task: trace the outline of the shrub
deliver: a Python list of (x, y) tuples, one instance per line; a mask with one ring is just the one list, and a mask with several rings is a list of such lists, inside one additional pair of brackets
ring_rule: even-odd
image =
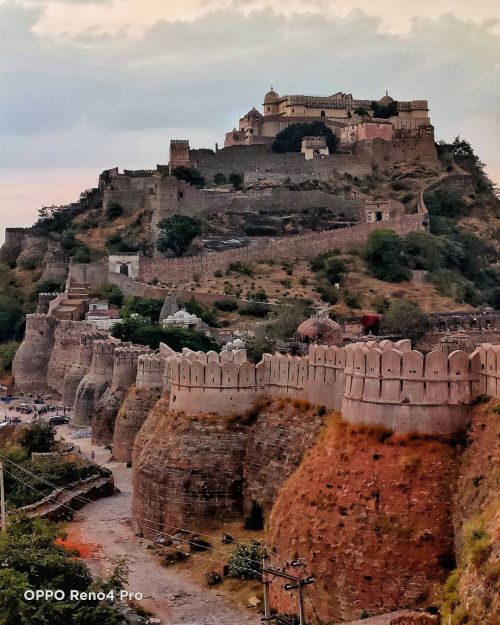
[(191, 244), (194, 238), (200, 236), (202, 231), (202, 225), (199, 219), (185, 215), (177, 214), (159, 222), (159, 237), (157, 245), (158, 252), (166, 253), (169, 249), (178, 257), (182, 256), (187, 250)]
[(199, 302), (193, 297), (184, 303), (184, 307), (188, 312), (197, 316), (204, 322), (213, 327), (217, 327), (218, 323), (216, 310), (212, 307), (207, 306)]
[(15, 341), (11, 341), (4, 343), (0, 344), (0, 374), (9, 372), (11, 369), (12, 362), (20, 343)]
[(133, 315), (139, 315), (143, 317), (148, 318), (154, 321), (158, 320), (163, 304), (161, 300), (137, 296), (133, 296), (131, 297), (127, 297), (122, 308), (121, 313), (122, 318), (127, 318)]
[(91, 289), (89, 295), (93, 297), (102, 298), (107, 300), (109, 304), (121, 307), (123, 303), (124, 299), (124, 295), (120, 288), (116, 285), (112, 284), (107, 284)]
[(238, 304), (235, 302), (231, 300), (220, 300), (215, 302), (215, 307), (220, 310), (226, 312), (230, 312), (238, 310)]
[(383, 327), (384, 331), (390, 334), (401, 335), (411, 339), (414, 343), (425, 334), (429, 328), (429, 320), (418, 304), (409, 300), (393, 300), (383, 317)]
[(487, 559), (491, 551), (491, 540), (486, 531), (483, 523), (481, 519), (477, 518), (471, 520), (465, 525), (464, 530), (465, 543), (468, 559), (473, 566), (480, 567)]
[(344, 301), (346, 305), (350, 308), (357, 309), (361, 308), (360, 298), (359, 294), (351, 291), (345, 290), (343, 296)]
[(244, 528), (248, 530), (259, 531), (264, 529), (264, 519), (262, 506), (256, 501), (252, 501), (251, 505), (251, 509), (249, 515), (245, 518), (244, 523)]
[(34, 452), (39, 453), (45, 453), (51, 450), (55, 441), (55, 433), (53, 428), (46, 422), (35, 422), (22, 433), (21, 444), (28, 452), (30, 454)]
[(123, 207), (120, 203), (115, 201), (112, 201), (108, 203), (106, 210), (106, 215), (108, 219), (112, 221), (122, 215), (124, 211)]
[(262, 569), (261, 563), (262, 551), (260, 544), (256, 541), (252, 541), (250, 545), (239, 543), (229, 558), (229, 576), (242, 579), (249, 579), (260, 578)]
[(218, 186), (226, 184), (227, 180), (225, 175), (222, 173), (216, 173), (214, 176), (214, 184)]
[(182, 180), (195, 187), (200, 188), (205, 187), (205, 179), (199, 171), (195, 169), (182, 166), (180, 166), (171, 170), (171, 175), (175, 176), (177, 179)]
[(242, 174), (236, 173), (231, 173), (228, 178), (228, 182), (233, 185), (235, 190), (239, 190), (242, 189), (243, 185), (244, 178)]
[(223, 274), (221, 270), (216, 270), (214, 273), (214, 277), (218, 278), (222, 277)]
[(263, 317), (268, 314), (269, 310), (268, 306), (257, 301), (254, 301), (249, 303), (245, 306), (239, 309), (239, 315), (249, 315), (259, 317)]
[(398, 180), (391, 183), (391, 185), (392, 189), (396, 191), (406, 191), (410, 189), (411, 187), (408, 183), (402, 180)]
[(251, 263), (243, 261), (237, 261), (229, 264), (229, 271), (230, 271), (244, 275), (252, 276), (254, 273), (254, 269)]
[(267, 301), (268, 297), (264, 289), (260, 288), (255, 291), (248, 291), (247, 295), (247, 299), (255, 301), (261, 301), (259, 302)]
[(403, 244), (399, 236), (392, 230), (379, 229), (370, 233), (364, 251), (364, 256), (368, 266), (369, 271), (372, 276), (381, 280), (392, 282), (398, 282), (410, 279), (410, 274), (405, 265), (405, 258)]

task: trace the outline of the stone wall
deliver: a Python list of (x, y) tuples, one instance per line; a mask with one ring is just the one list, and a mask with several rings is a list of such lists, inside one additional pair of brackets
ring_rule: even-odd
[(378, 348), (370, 349), (364, 345), (358, 345), (346, 350), (346, 363), (345, 370), (346, 380), (341, 412), (344, 418), (349, 423), (381, 426), (397, 432), (408, 432), (415, 431), (433, 434), (449, 433), (461, 428), (468, 422), (470, 400), (479, 393), (479, 358), (476, 353), (470, 357), (465, 352), (455, 351), (448, 355), (439, 351), (433, 351), (425, 356), (417, 351), (402, 352), (396, 349), (382, 350)]
[(114, 351), (114, 359), (111, 383), (96, 403), (95, 411), (92, 417), (92, 440), (94, 444), (104, 445), (112, 442), (116, 417), (129, 387), (134, 384), (137, 376), (138, 360), (139, 356), (151, 350), (147, 347), (129, 345), (116, 347)]
[(16, 388), (22, 391), (40, 391), (47, 389), (47, 374), (49, 362), (55, 339), (54, 334), (58, 323), (56, 319), (43, 314), (35, 314), (26, 315), (26, 327), (24, 339), (16, 353), (12, 365), (12, 371)]
[(140, 257), (139, 279), (144, 282), (158, 279), (166, 283), (174, 283), (180, 280), (190, 279), (195, 274), (212, 273), (216, 270), (226, 270), (230, 263), (237, 261), (256, 262), (276, 258), (287, 260), (307, 260), (323, 252), (336, 248), (344, 252), (348, 251), (364, 242), (370, 232), (381, 227), (389, 227), (402, 235), (412, 231), (424, 229), (423, 222), (425, 216), (418, 214), (401, 216), (389, 222), (378, 222), (371, 224), (362, 224), (340, 229), (263, 241), (248, 247), (214, 253), (210, 253), (180, 259), (154, 258)]
[(111, 339), (106, 340), (98, 340), (94, 341), (92, 361), (89, 372), (83, 378), (78, 386), (75, 399), (73, 425), (88, 426), (92, 424), (92, 418), (94, 414), (99, 400), (110, 384), (113, 376), (114, 356), (114, 351), (118, 343)]
[(47, 386), (57, 391), (62, 395), (64, 390), (65, 377), (74, 364), (79, 360), (80, 354), (81, 336), (93, 330), (92, 325), (88, 323), (77, 321), (60, 320), (55, 328), (54, 335), (54, 343), (47, 366)]
[(500, 398), (500, 345), (483, 344), (474, 353), (479, 358), (480, 392), (496, 398)]
[(68, 406), (73, 406), (75, 401), (77, 389), (82, 379), (89, 371), (92, 361), (94, 340), (105, 340), (108, 335), (104, 332), (91, 331), (82, 333), (80, 337), (80, 342), (77, 360), (71, 366), (64, 377), (62, 396), (63, 405)]

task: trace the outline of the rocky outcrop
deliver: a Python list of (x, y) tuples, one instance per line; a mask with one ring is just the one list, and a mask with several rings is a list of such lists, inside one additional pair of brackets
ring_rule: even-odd
[(458, 480), (453, 502), (453, 510), (457, 559), (457, 568), (449, 578), (445, 586), (442, 610), (443, 622), (464, 623), (471, 625), (497, 625), (500, 608), (500, 588), (499, 584), (500, 560), (500, 400), (494, 399), (485, 405), (477, 406), (473, 411), (467, 445), (461, 458), (458, 475)]
[(12, 366), (16, 389), (23, 391), (38, 391), (45, 390), (47, 386), (47, 373), (49, 361), (55, 341), (54, 335), (58, 320), (43, 314), (32, 314), (26, 316), (26, 324), (25, 337), (15, 355)]
[[(269, 520), (269, 541), (283, 559), (289, 561), (301, 557), (307, 560), (307, 572), (317, 580), (308, 590), (320, 618), (325, 621), (347, 620), (390, 611), (402, 607), (411, 607), (428, 602), (434, 584), (442, 581), (454, 564), (451, 512), (451, 489), (455, 463), (455, 450), (447, 443), (411, 436), (395, 436), (384, 430), (357, 430), (339, 421), (331, 422), (296, 471), (281, 489)], [(273, 603), (281, 613), (296, 613), (296, 597), (272, 585)], [(310, 618), (314, 617), (308, 604), (307, 609)], [(276, 564), (283, 565), (281, 558)]]
[(48, 243), (48, 239), (46, 234), (37, 232), (34, 230), (28, 230), (22, 240), (20, 253), (17, 259), (17, 265), (25, 269), (31, 270), (42, 266), (44, 257), (47, 251)]
[[(254, 500), (262, 507), (265, 514), (269, 514), (279, 489), (284, 482), (296, 469), (300, 463), (306, 450), (315, 444), (319, 432), (325, 421), (325, 411), (311, 406), (303, 400), (286, 400), (263, 401), (257, 417), (249, 432), (246, 448), (244, 467), (244, 509), (247, 514)], [(256, 412), (260, 406), (256, 406)]]
[(188, 417), (183, 414), (168, 410), (168, 399), (162, 398), (155, 406), (137, 436), (133, 453), (133, 484), (134, 488), (133, 509), (133, 525), (150, 537), (160, 532), (171, 533), (177, 528), (203, 527), (217, 519), (226, 520), (241, 518), (242, 513), (243, 465), (248, 427), (233, 419), (216, 415), (202, 415), (195, 417)]
[(116, 462), (128, 462), (132, 461), (132, 454), (135, 439), (150, 412), (161, 397), (161, 392), (158, 390), (140, 389), (133, 385), (128, 390), (116, 418), (113, 436), (113, 456)]
[(130, 345), (117, 347), (114, 352), (114, 362), (111, 383), (97, 402), (95, 411), (92, 418), (92, 441), (96, 444), (108, 444), (112, 442), (115, 422), (118, 412), (129, 387), (135, 382), (137, 374), (137, 365), (139, 355), (150, 352), (149, 347), (134, 346)]

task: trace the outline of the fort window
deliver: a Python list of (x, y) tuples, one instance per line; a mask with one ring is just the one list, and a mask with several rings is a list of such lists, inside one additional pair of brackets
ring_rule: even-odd
[(129, 274), (129, 268), (128, 264), (124, 263), (123, 262), (120, 266), (120, 270), (119, 273), (128, 276)]
[(180, 190), (178, 192), (178, 199), (182, 199), (183, 197), (183, 192), (184, 191)]
[(326, 115), (325, 111), (323, 110), (322, 110), (320, 115), (322, 116), (320, 117), (325, 117)]
[(382, 221), (382, 212), (378, 211), (376, 213), (376, 221)]

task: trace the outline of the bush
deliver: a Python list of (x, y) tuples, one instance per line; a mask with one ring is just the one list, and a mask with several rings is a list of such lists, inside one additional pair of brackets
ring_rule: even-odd
[(122, 323), (116, 323), (112, 329), (112, 335), (124, 341), (130, 341), (137, 344), (146, 345), (154, 349), (158, 349), (161, 341), (176, 351), (181, 352), (183, 347), (187, 347), (193, 351), (220, 351), (220, 345), (205, 335), (196, 331), (179, 328), (163, 328), (155, 324), (145, 323), (140, 319), (138, 323), (132, 318)]
[(267, 301), (268, 297), (264, 289), (260, 288), (255, 291), (248, 291), (247, 295), (247, 299), (255, 301), (261, 301), (259, 302)]
[(231, 300), (220, 300), (215, 302), (215, 307), (221, 311), (228, 312), (230, 312), (238, 310), (238, 304), (235, 302)]
[(21, 444), (28, 452), (30, 454), (34, 452), (39, 453), (50, 452), (55, 442), (55, 430), (46, 422), (35, 422), (22, 433)]
[(171, 170), (171, 175), (175, 176), (177, 179), (182, 180), (195, 187), (199, 188), (203, 188), (205, 185), (205, 179), (199, 171), (195, 169), (182, 166), (180, 166)]
[(222, 173), (216, 173), (214, 176), (214, 184), (218, 186), (226, 184), (227, 180), (225, 175)]
[(249, 303), (245, 306), (239, 309), (239, 315), (249, 315), (259, 317), (263, 317), (267, 315), (270, 309), (266, 305), (256, 301)]
[(91, 297), (95, 297), (105, 299), (110, 303), (108, 304), (114, 305), (118, 307), (122, 306), (124, 300), (124, 296), (122, 291), (117, 285), (111, 284), (107, 284), (91, 289), (89, 294)]
[(251, 505), (251, 509), (249, 515), (245, 519), (244, 524), (244, 528), (248, 530), (259, 531), (264, 529), (264, 519), (262, 506), (256, 501), (252, 501)]
[(367, 263), (370, 274), (374, 277), (381, 280), (392, 282), (398, 282), (410, 279), (410, 274), (408, 270), (405, 266), (406, 262), (404, 252), (403, 244), (399, 236), (392, 230), (378, 229), (370, 233), (364, 251), (364, 256)]
[(161, 300), (137, 296), (134, 296), (126, 298), (121, 311), (121, 318), (127, 318), (133, 315), (138, 315), (155, 321), (159, 319), (160, 314), (163, 304)]
[(338, 139), (331, 129), (326, 126), (322, 121), (316, 121), (311, 123), (298, 123), (292, 124), (277, 134), (272, 145), (272, 151), (280, 153), (293, 152), (301, 152), (302, 146), (302, 139), (306, 136), (324, 136), (330, 153), (334, 153), (337, 151)]
[(239, 190), (242, 189), (243, 185), (244, 179), (243, 175), (238, 173), (231, 173), (228, 178), (228, 182), (233, 185), (235, 190)]
[(229, 576), (242, 579), (249, 579), (260, 578), (262, 569), (261, 563), (262, 551), (260, 544), (256, 541), (252, 541), (251, 545), (239, 543), (229, 558)]
[(14, 341), (10, 341), (5, 343), (0, 344), (0, 374), (4, 374), (10, 372), (13, 359), (18, 348), (21, 343)]
[(345, 290), (343, 294), (343, 298), (345, 303), (349, 308), (356, 309), (361, 309), (361, 303), (359, 294), (351, 291)]
[(186, 310), (190, 313), (195, 315), (210, 326), (213, 327), (217, 327), (218, 323), (216, 310), (212, 307), (207, 306), (200, 303), (193, 297), (189, 300), (183, 303)]
[(235, 261), (237, 262), (230, 263), (228, 269), (230, 271), (244, 275), (252, 276), (254, 273), (254, 269), (251, 263), (242, 261)]
[(406, 338), (410, 338), (414, 342), (421, 338), (429, 328), (429, 319), (423, 312), (417, 303), (407, 300), (393, 300), (383, 317), (383, 331), (389, 334), (401, 335)]
[(450, 218), (456, 220), (467, 214), (468, 209), (459, 191), (451, 188), (444, 187), (438, 188), (426, 194), (424, 200), (431, 216), (436, 216)]
[(157, 248), (160, 252), (165, 253), (170, 250), (178, 257), (182, 256), (187, 250), (191, 244), (194, 238), (200, 236), (202, 231), (202, 225), (199, 219), (185, 215), (177, 214), (160, 221), (159, 226), (159, 236)]
[(106, 210), (106, 215), (108, 219), (112, 221), (117, 218), (123, 215), (124, 210), (121, 204), (115, 201), (112, 201), (108, 203)]

